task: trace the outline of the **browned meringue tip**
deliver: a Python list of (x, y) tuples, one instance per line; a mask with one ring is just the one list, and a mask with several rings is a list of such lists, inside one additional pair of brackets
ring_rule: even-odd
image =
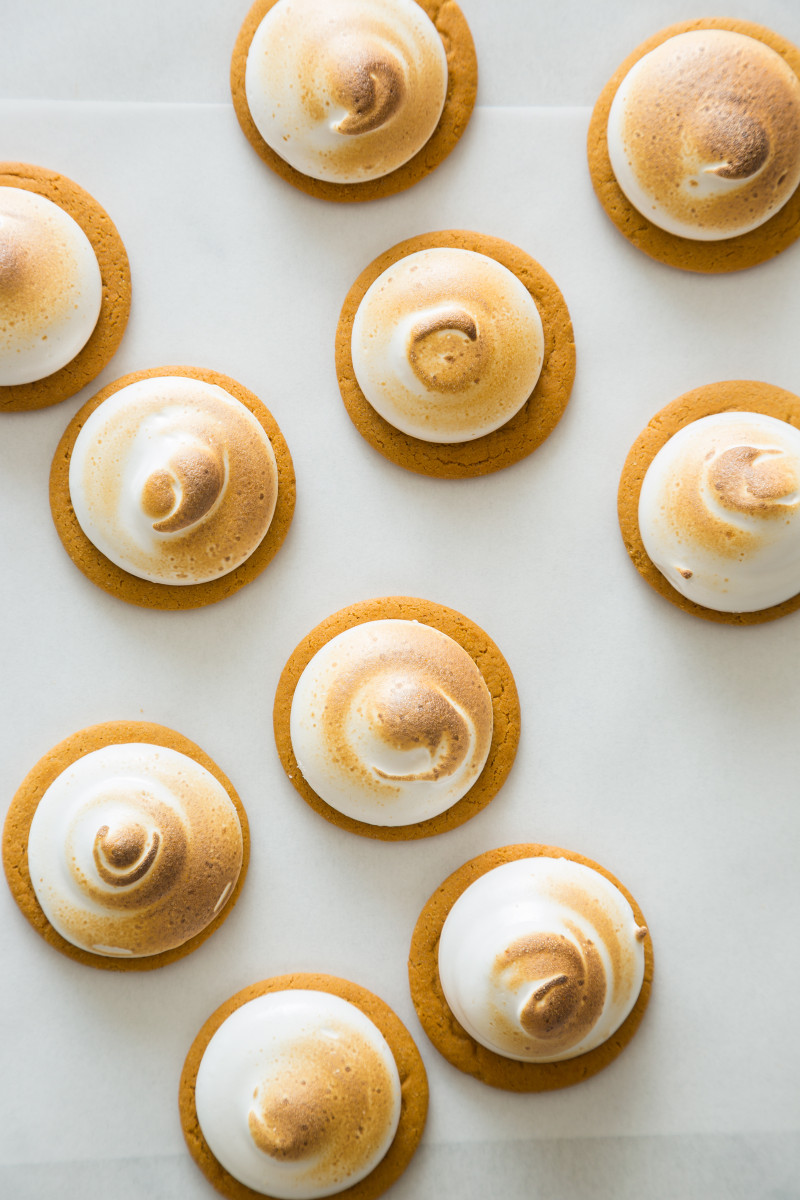
[(492, 1087), (519, 1093), (544, 1092), (571, 1086), (593, 1076), (610, 1064), (630, 1042), (639, 1027), (651, 995), (654, 961), (651, 937), (642, 938), (645, 963), (644, 978), (636, 1003), (623, 1023), (611, 1037), (594, 1049), (575, 1057), (547, 1063), (525, 1062), (505, 1057), (488, 1049), (475, 1040), (457, 1020), (446, 1001), (439, 976), (438, 961), (439, 939), (446, 919), (454, 904), (473, 882), (496, 867), (522, 859), (538, 857), (565, 858), (595, 871), (611, 882), (628, 901), (639, 929), (646, 929), (644, 917), (635, 899), (618, 879), (603, 866), (575, 852), (540, 844), (515, 844), (488, 851), (466, 862), (439, 885), (421, 911), (412, 936), (408, 965), (410, 991), (417, 1015), (430, 1041), (441, 1055), (457, 1069)]
[[(256, 578), (270, 563), (285, 539), (293, 518), (296, 494), (294, 467), (288, 446), (273, 415), (256, 395), (234, 379), (212, 370), (183, 366), (169, 366), (131, 373), (113, 382), (86, 402), (71, 421), (61, 439), (52, 462), (50, 480), (50, 507), (56, 529), (64, 547), (76, 566), (90, 581), (117, 598), (144, 608), (179, 611), (202, 607), (225, 599)], [(194, 379), (218, 386), (244, 405), (264, 429), (274, 452), (278, 475), (277, 503), (266, 535), (251, 555), (231, 572), (208, 582), (185, 585), (158, 583), (137, 577), (113, 563), (92, 544), (79, 525), (72, 503), (69, 484), (70, 460), (75, 443), (86, 420), (104, 401), (128, 385), (141, 380), (170, 376)]]
[(118, 349), (128, 321), (131, 301), (131, 277), (127, 254), (119, 233), (107, 213), (91, 195), (70, 179), (53, 170), (25, 163), (0, 162), (0, 187), (15, 187), (34, 192), (53, 202), (73, 218), (87, 236), (98, 262), (103, 286), (100, 314), (91, 336), (76, 356), (63, 367), (42, 379), (29, 383), (0, 386), (0, 412), (23, 412), (51, 406), (74, 395), (95, 378), (109, 362)]
[(651, 257), (676, 268), (704, 273), (725, 273), (754, 266), (782, 252), (800, 236), (800, 186), (787, 203), (763, 224), (749, 232), (717, 241), (703, 242), (669, 233), (653, 224), (632, 205), (617, 183), (609, 156), (606, 133), (611, 105), (620, 85), (632, 67), (649, 52), (679, 34), (699, 30), (725, 30), (747, 36), (775, 50), (800, 79), (800, 50), (785, 38), (761, 25), (730, 18), (702, 18), (670, 25), (642, 43), (622, 63), (601, 92), (592, 114), (587, 139), (587, 155), (593, 187), (602, 206), (613, 223), (628, 241)]
[[(298, 793), (315, 812), (346, 831), (375, 839), (390, 841), (411, 840), (431, 836), (457, 827), (482, 810), (495, 796), (511, 770), (519, 742), (520, 718), (519, 700), (511, 669), (499, 649), (484, 631), (463, 614), (430, 601), (412, 597), (392, 596), (361, 602), (347, 607), (325, 619), (302, 640), (291, 654), (281, 674), (274, 702), (273, 723), (277, 749), (284, 770)], [(295, 688), (305, 668), (320, 648), (338, 634), (356, 625), (383, 619), (418, 621), (442, 632), (463, 648), (476, 663), (491, 696), (493, 719), (492, 739), (487, 761), (477, 780), (463, 798), (438, 815), (409, 825), (379, 826), (346, 816), (325, 802), (306, 782), (297, 764), (290, 733), (290, 717)]]
[[(143, 721), (112, 721), (88, 727), (69, 736), (50, 750), (28, 773), (14, 796), (7, 814), (3, 831), (3, 862), (9, 888), (21, 912), (39, 935), (56, 950), (81, 964), (111, 971), (147, 971), (169, 964), (189, 954), (211, 936), (228, 917), (237, 902), (246, 878), (249, 861), (250, 838), (247, 814), (230, 780), (202, 749), (183, 735), (165, 726)], [(167, 747), (191, 758), (210, 773), (224, 789), (236, 810), (242, 834), (242, 861), (237, 880), (213, 920), (203, 929), (181, 945), (168, 950), (140, 957), (108, 957), (79, 948), (61, 936), (48, 920), (37, 900), (28, 869), (28, 835), (39, 801), (56, 778), (81, 758), (105, 746), (141, 743)]]
[(266, 143), (255, 125), (248, 105), (245, 88), (245, 75), (248, 52), (258, 26), (277, 0), (255, 0), (239, 32), (232, 55), (230, 81), (234, 107), (241, 129), (258, 155), (277, 175), (306, 194), (331, 201), (349, 203), (367, 201), (395, 194), (409, 188), (437, 167), (453, 150), (465, 130), (474, 107), (477, 90), (477, 61), (473, 39), (465, 18), (454, 0), (415, 0), (430, 18), (442, 39), (447, 59), (448, 79), (444, 110), (433, 134), (413, 158), (388, 174), (374, 180), (343, 184), (315, 179), (294, 169)]

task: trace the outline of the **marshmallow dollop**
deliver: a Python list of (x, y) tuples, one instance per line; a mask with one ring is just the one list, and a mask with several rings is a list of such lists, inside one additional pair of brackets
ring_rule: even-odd
[(442, 113), (447, 90), (447, 61), (441, 38), (427, 13), (413, 0), (278, 0), (261, 21), (250, 44), (245, 71), (245, 92), (251, 116), (265, 142), (293, 168), (312, 178), (340, 183), (353, 183), (382, 177), (411, 159), (431, 137)]
[(617, 91), (610, 110), (607, 134), (609, 155), (617, 182), (633, 206), (653, 223), (672, 234), (699, 240), (716, 240), (737, 236), (760, 226), (784, 206), (800, 183), (800, 79), (776, 50), (754, 38), (721, 28), (678, 33), (642, 57), (630, 70)]
[(242, 403), (219, 386), (196, 379), (164, 376), (137, 380), (108, 397), (87, 419), (72, 450), (69, 474), (70, 495), (77, 520), (91, 543), (116, 565), (138, 577), (161, 584), (188, 585), (211, 581), (232, 571), (255, 551), (267, 532), (275, 510), (278, 488), (277, 464), (269, 438), (257, 419)]
[(389, 619), (359, 624), (335, 636), (321, 648), (304, 669), (294, 692), (290, 721), (291, 744), (303, 777), (324, 801), (347, 816), (379, 826), (406, 825), (430, 818), (453, 806), (473, 785), (482, 771), (491, 745), (493, 718), (491, 695), (475, 662), (465, 650), (444, 633), (416, 621)]
[(466, 889), (452, 907), (443, 925), (438, 952), (438, 969), (446, 1001), (457, 1019), (472, 1037), (498, 1055), (525, 1062), (555, 1062), (581, 1055), (609, 1039), (630, 1013), (642, 988), (645, 964), (643, 942), (648, 932), (637, 924), (631, 905), (614, 884), (594, 869), (566, 858), (534, 857), (509, 862), (488, 871)]
[(164, 746), (141, 743), (107, 745), (78, 759), (55, 779), (39, 801), (29, 832), (28, 860), (32, 886), (49, 923), (68, 941), (79, 948), (107, 957), (142, 957), (173, 949), (202, 931), (218, 915), (237, 882), (243, 859), (242, 831), (236, 809), (224, 788), (206, 768), (184, 754)]
[(365, 1178), (384, 1157), (396, 1133), (401, 1109), (401, 1082), (391, 1050), (378, 1028), (358, 1007), (335, 995), (306, 989), (289, 989), (258, 996), (233, 1011), (214, 1033), (201, 1059), (196, 1082), (195, 1101), (199, 1125), (212, 1153), (232, 1176), (255, 1191), (284, 1200), (307, 1200), (336, 1194)]
[(16, 187), (0, 187), (0, 387), (32, 383), (55, 373), (77, 356), (89, 339), (100, 315), (103, 286), (99, 265), (90, 241), (75, 220), (54, 202), (32, 191)]
[(398, 430), (430, 442), (451, 443), (476, 439), (506, 423), (526, 403), (540, 376), (544, 354), (544, 334), (540, 315), (531, 294), (514, 274), (493, 258), (466, 249), (437, 247), (410, 254), (384, 271), (366, 291), (354, 318), (351, 342), (353, 368), (360, 388), (373, 408)]
[(725, 412), (702, 418), (683, 427), (659, 450), (646, 472), (640, 495), (638, 517), (641, 537), (648, 556), (673, 587), (693, 602), (723, 612), (753, 612), (776, 605), (800, 593), (800, 431), (786, 422), (759, 413)]

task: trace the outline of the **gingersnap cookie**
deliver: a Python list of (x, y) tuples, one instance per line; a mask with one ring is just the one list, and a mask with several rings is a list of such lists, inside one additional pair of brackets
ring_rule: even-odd
[(618, 1056), (636, 1032), (649, 999), (653, 972), (653, 951), (642, 913), (633, 897), (605, 868), (580, 855), (557, 848), (522, 844), (491, 850), (466, 863), (442, 883), (423, 908), (413, 934), (409, 962), (410, 991), (420, 1021), (436, 1049), (456, 1068), (491, 1086), (517, 1092), (549, 1091), (572, 1085), (599, 1072)]
[(347, 831), (382, 840), (412, 840), (451, 830), (475, 815), (493, 799), (511, 770), (519, 740), (520, 714), (518, 697), (511, 670), (499, 650), (484, 631), (459, 612), (423, 599), (398, 596), (365, 601), (340, 610), (318, 625), (295, 649), (284, 668), (277, 689), (273, 713), (276, 744), (281, 762), (295, 789), (316, 812)]
[(128, 320), (131, 295), (130, 269), (124, 245), (111, 219), (95, 199), (66, 176), (31, 164), (0, 162), (0, 255), (3, 287), (0, 293), (0, 411), (28, 411), (53, 405), (73, 395), (98, 375), (118, 349)]
[(747, 268), (775, 256), (798, 238), (800, 226), (800, 50), (779, 35), (757, 24), (725, 18), (705, 18), (672, 25), (644, 42), (623, 63), (600, 94), (588, 132), (588, 160), (593, 186), (606, 213), (627, 239), (650, 256), (675, 267), (711, 274)]
[(404, 1171), (416, 1150), (425, 1125), (428, 1100), (427, 1074), (413, 1039), (394, 1012), (378, 997), (352, 982), (320, 974), (294, 974), (265, 980), (244, 989), (220, 1006), (200, 1030), (187, 1056), (180, 1081), (179, 1104), (183, 1133), (192, 1157), (214, 1187), (231, 1200), (336, 1196), (349, 1200), (373, 1200), (384, 1193)]
[(63, 545), (76, 565), (91, 581), (118, 598), (143, 607), (174, 610), (197, 608), (224, 599), (258, 576), (277, 553), (291, 525), (295, 500), (295, 477), (289, 449), (271, 413), (255, 395), (233, 379), (213, 371), (183, 366), (138, 371), (119, 379), (90, 399), (73, 418), (57, 448), (50, 473), (50, 510)]
[(787, 391), (760, 381), (726, 381), (693, 389), (662, 409), (638, 437), (626, 459), (619, 486), (618, 509), (622, 537), (636, 569), (654, 589), (677, 606), (707, 620), (738, 625), (764, 623), (800, 608), (800, 398)]
[(445, 478), (482, 476), (513, 464), (533, 452), (552, 432), (566, 408), (575, 376), (575, 347), (570, 315), (560, 290), (541, 266), (521, 249), (498, 238), (468, 231), (448, 230), (412, 237), (380, 255), (358, 277), (343, 303), (336, 335), (336, 368), (342, 400), (356, 429), (380, 453), (394, 463), (421, 474)]
[(372, 200), (407, 189), (434, 169), (452, 151), (464, 131), (473, 110), (477, 87), (477, 64), (472, 36), (462, 12), (452, 0), (291, 0), (255, 0), (235, 43), (231, 66), (231, 89), (238, 122), (254, 150), (280, 177), (310, 195), (343, 203)]
[(3, 830), (3, 863), (13, 897), (30, 924), (53, 948), (83, 964), (113, 971), (148, 970), (171, 963), (193, 951), (221, 925), (236, 904), (247, 872), (250, 842), (247, 815), (228, 777), (197, 745), (169, 728), (147, 722), (115, 721), (92, 726), (71, 735), (52, 749), (30, 771), (13, 798)]

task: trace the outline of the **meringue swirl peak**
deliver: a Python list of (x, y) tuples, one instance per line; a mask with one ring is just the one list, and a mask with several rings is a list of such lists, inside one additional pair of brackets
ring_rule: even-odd
[(642, 57), (632, 68), (619, 87), (611, 107), (608, 124), (608, 148), (614, 173), (623, 192), (636, 209), (658, 226), (678, 236), (709, 241), (737, 236), (760, 226), (784, 206), (800, 183), (800, 80), (779, 53), (755, 38), (725, 29), (703, 29), (678, 33)]
[(440, 631), (415, 621), (389, 619), (362, 623), (337, 635), (323, 646), (306, 666), (295, 688), (290, 717), (291, 742), (302, 775), (321, 799), (349, 817), (376, 825), (409, 825), (447, 810), (469, 790), (482, 771), (491, 746), (493, 715), (491, 696), (475, 662), (461, 646)]
[(310, 177), (340, 183), (353, 183), (383, 177), (412, 158), (432, 136), (443, 110), (447, 89), (447, 60), (440, 35), (425, 11), (413, 0), (279, 0), (268, 11), (256, 30), (248, 53), (245, 74), (245, 91), (251, 116), (265, 142), (292, 167)]
[(0, 387), (37, 382), (62, 368), (80, 353), (94, 330), (101, 310), (103, 287), (99, 265), (89, 239), (75, 220), (55, 203), (33, 191), (16, 187), (0, 187)]
[(253, 553), (269, 529), (277, 501), (278, 477), (276, 460), (269, 438), (257, 419), (243, 404), (218, 385), (187, 377), (161, 376), (137, 380), (112, 394), (89, 415), (75, 442), (70, 462), (69, 489), (77, 520), (91, 543), (115, 564), (133, 575), (159, 583), (187, 585), (213, 580), (232, 571)]
[(653, 563), (679, 593), (703, 606), (725, 612), (753, 612), (776, 605), (800, 593), (800, 431), (788, 423), (760, 413), (723, 412), (696, 420), (680, 429), (657, 453), (644, 476), (637, 515), (644, 548)]
[(354, 319), (351, 340), (352, 365), (360, 388), (371, 406), (397, 430), (430, 442), (447, 443), (474, 440), (505, 424), (526, 403), (537, 383), (544, 359), (544, 336), (541, 318), (530, 292), (512, 272), (490, 256), (459, 248), (437, 247), (411, 253), (388, 268), (372, 283), (362, 299)]

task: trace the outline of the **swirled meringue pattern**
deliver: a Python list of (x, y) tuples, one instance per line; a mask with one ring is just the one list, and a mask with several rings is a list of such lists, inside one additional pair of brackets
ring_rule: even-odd
[(506, 423), (529, 398), (539, 378), (545, 353), (542, 320), (530, 292), (514, 274), (493, 258), (466, 249), (439, 247), (411, 254), (389, 267), (372, 283), (361, 301), (353, 321), (351, 351), (356, 379), (367, 400), (384, 419), (403, 432), (430, 442), (452, 443), (476, 439)]
[(250, 45), (245, 70), (245, 94), (252, 119), (265, 142), (296, 170), (311, 178), (345, 184), (380, 178), (410, 160), (427, 142), (440, 119), (447, 91), (447, 62), (441, 38), (426, 12), (413, 0), (277, 0), (260, 22)]
[(107, 745), (79, 758), (54, 779), (38, 803), (28, 834), (28, 865), (35, 896), (52, 927), (72, 945), (100, 956), (139, 957), (160, 954), (183, 944), (207, 927), (221, 911), (237, 883), (243, 860), (242, 831), (237, 812), (227, 792), (211, 773), (193, 759), (166, 746), (143, 743)]
[(639, 996), (645, 973), (644, 941), (648, 930), (638, 925), (629, 902), (606, 876), (573, 859), (541, 856), (509, 861), (481, 875), (455, 901), (443, 925), (438, 952), (438, 971), (446, 1001), (458, 1021), (474, 1039), (497, 1055), (527, 1063), (552, 1063), (582, 1055), (607, 1041), (627, 1018)]
[(734, 237), (759, 227), (786, 204), (800, 181), (800, 80), (781, 55), (763, 42), (731, 29), (694, 29), (674, 35), (638, 60), (619, 86), (610, 109), (607, 134), (609, 156), (618, 184), (631, 204), (658, 227), (682, 237), (707, 241)]
[(204, 583), (230, 573), (253, 553), (268, 531), (277, 503), (278, 477), (275, 456), (267, 434), (251, 412), (220, 386), (193, 377), (157, 376), (136, 380), (111, 395), (90, 414), (74, 443), (69, 468), (69, 493), (80, 528), (97, 549), (119, 567), (137, 577), (157, 583), (181, 585)]
[(491, 695), (473, 658), (445, 633), (415, 621), (388, 619), (359, 624), (329, 640), (308, 663), (295, 688), (290, 717), (291, 742), (302, 776), (325, 802), (346, 816), (378, 826), (400, 826), (421, 821), (447, 810), (469, 790), (482, 771), (491, 745), (493, 718)]
[(34, 383), (61, 369), (77, 355), (90, 338), (100, 314), (103, 290), (100, 268), (91, 243), (77, 222), (63, 209), (45, 197), (25, 188), (0, 186), (0, 387)]
[(776, 605), (800, 593), (800, 431), (786, 422), (760, 413), (723, 412), (693, 421), (671, 437), (654, 458), (645, 475), (639, 499), (639, 527), (644, 547), (652, 562), (678, 592), (698, 604), (724, 612), (753, 612)]
[(195, 1096), (197, 1116), (202, 1133), (214, 1156), (235, 1179), (258, 1192), (284, 1200), (304, 1200), (333, 1195), (365, 1178), (384, 1157), (395, 1136), (401, 1112), (400, 1077), (391, 1049), (375, 1024), (354, 1003), (326, 992), (296, 988), (257, 996), (234, 1010), (217, 1028), (203, 1054), (197, 1073)]

